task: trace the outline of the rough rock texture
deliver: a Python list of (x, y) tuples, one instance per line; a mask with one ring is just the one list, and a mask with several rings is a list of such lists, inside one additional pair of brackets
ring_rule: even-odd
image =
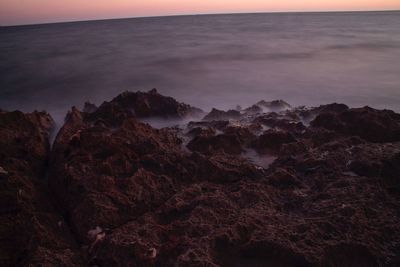
[(367, 107), (362, 108), (352, 109), (337, 113), (329, 112), (324, 112), (317, 116), (317, 118), (312, 122), (312, 126), (321, 127), (348, 135), (356, 135), (368, 141), (375, 142), (387, 142), (400, 141), (400, 115), (388, 110), (377, 110)]
[(208, 121), (213, 121), (211, 120), (217, 121), (233, 119), (237, 119), (241, 117), (241, 113), (240, 112), (236, 110), (232, 110), (224, 111), (213, 108), (203, 119), (203, 120)]
[(65, 222), (55, 209), (47, 189), (45, 175), (49, 149), (48, 137), (53, 123), (51, 118), (47, 113), (37, 112), (26, 114), (18, 111), (12, 112), (1, 111), (0, 116), (0, 222), (0, 266), (84, 266), (78, 246), (72, 239)]
[(178, 102), (174, 99), (170, 97), (166, 97), (159, 94), (156, 89), (153, 89), (148, 92), (130, 92), (128, 91), (121, 94), (109, 102), (104, 102), (98, 109), (92, 104), (86, 102), (84, 111), (91, 113), (95, 111), (104, 117), (111, 116), (117, 117), (117, 113), (128, 115), (132, 114), (138, 117), (144, 118), (145, 117), (180, 118), (189, 117), (196, 117), (201, 116), (203, 112), (202, 110), (183, 103)]
[(292, 133), (286, 131), (276, 130), (271, 129), (266, 131), (261, 135), (259, 136), (257, 140), (254, 141), (253, 146), (257, 151), (261, 153), (266, 152), (271, 152), (273, 153), (279, 151), (282, 145), (284, 144), (296, 142), (296, 140)]
[[(84, 112), (73, 108), (67, 116), (54, 144), (48, 169), (49, 188), (57, 200), (58, 210), (81, 248), (80, 252), (87, 257), (85, 263), (98, 266), (309, 266), (400, 266), (400, 142), (397, 132), (400, 124), (397, 113), (368, 108), (350, 109), (346, 105), (334, 104), (309, 109), (304, 107), (292, 108), (282, 101), (264, 102), (275, 108), (274, 112), (249, 109), (235, 111), (235, 116), (226, 117), (225, 111), (213, 119), (183, 123), (179, 127), (156, 129), (140, 121), (141, 117), (158, 116), (163, 104), (174, 102), (157, 94), (157, 105), (150, 101), (156, 92), (152, 91), (133, 98), (138, 93), (126, 93), (98, 107), (86, 105)], [(276, 158), (271, 165), (261, 164), (270, 157)], [(0, 176), (9, 170), (1, 164)], [(184, 114), (168, 107), (172, 114)], [(356, 130), (357, 121), (364, 131)], [(139, 112), (144, 105), (146, 112)]]

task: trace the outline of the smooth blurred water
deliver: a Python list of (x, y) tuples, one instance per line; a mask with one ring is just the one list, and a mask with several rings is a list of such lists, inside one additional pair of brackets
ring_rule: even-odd
[(308, 105), (313, 106), (331, 102), (341, 102), (354, 106), (368, 105), (379, 108), (387, 108), (400, 111), (400, 12), (370, 12), (366, 13), (293, 13), (185, 16), (112, 20), (0, 28), (0, 108), (30, 110), (35, 109), (48, 110), (56, 117), (62, 117), (72, 105), (80, 106), (87, 100), (97, 103), (110, 99), (125, 90), (148, 90), (155, 87), (162, 93), (207, 110), (213, 107), (225, 108), (249, 105), (259, 100), (283, 99), (294, 105)]

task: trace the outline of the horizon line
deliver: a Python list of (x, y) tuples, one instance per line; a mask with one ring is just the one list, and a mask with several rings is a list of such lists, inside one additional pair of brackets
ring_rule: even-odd
[(221, 15), (242, 15), (261, 14), (277, 14), (300, 13), (362, 13), (385, 12), (400, 12), (400, 9), (383, 9), (381, 10), (322, 10), (300, 11), (270, 11), (248, 12), (237, 12), (219, 13), (221, 12), (213, 13), (198, 13), (178, 14), (174, 14), (142, 16), (122, 17), (116, 17), (102, 18), (79, 20), (71, 20), (48, 22), (38, 23), (16, 24), (4, 25), (0, 25), (1, 28), (12, 27), (37, 26), (57, 24), (79, 23), (86, 22), (95, 22), (99, 21), (120, 20), (136, 19), (155, 18), (173, 17), (194, 16)]

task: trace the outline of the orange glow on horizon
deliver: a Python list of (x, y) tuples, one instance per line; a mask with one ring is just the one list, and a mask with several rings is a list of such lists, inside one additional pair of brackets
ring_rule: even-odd
[(232, 1), (222, 0), (145, 0), (141, 1), (135, 0), (0, 0), (0, 25), (26, 24), (35, 23), (111, 18), (187, 14), (220, 13), (255, 12), (305, 11), (334, 11), (357, 10), (400, 10), (400, 0), (355, 0), (351, 1), (345, 0), (331, 0), (323, 2), (319, 0), (282, 0), (278, 2), (267, 2), (264, 0), (248, 0), (244, 1), (234, 0)]

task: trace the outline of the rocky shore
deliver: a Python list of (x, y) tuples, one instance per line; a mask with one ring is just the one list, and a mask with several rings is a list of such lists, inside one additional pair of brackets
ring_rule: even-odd
[[(72, 107), (52, 146), (48, 142), (55, 123), (47, 112), (28, 113), (0, 111), (0, 266), (205, 266), (209, 267), (310, 266), (400, 266), (400, 115), (392, 111), (369, 108), (350, 108), (342, 104), (330, 104), (314, 108), (294, 107), (283, 101), (261, 101), (250, 107), (225, 111), (214, 109), (208, 114), (199, 109), (161, 95), (154, 89), (148, 92), (126, 92), (98, 107), (87, 102), (82, 110)], [(183, 121), (177, 125), (161, 128), (145, 122), (155, 118), (161, 120)]]

